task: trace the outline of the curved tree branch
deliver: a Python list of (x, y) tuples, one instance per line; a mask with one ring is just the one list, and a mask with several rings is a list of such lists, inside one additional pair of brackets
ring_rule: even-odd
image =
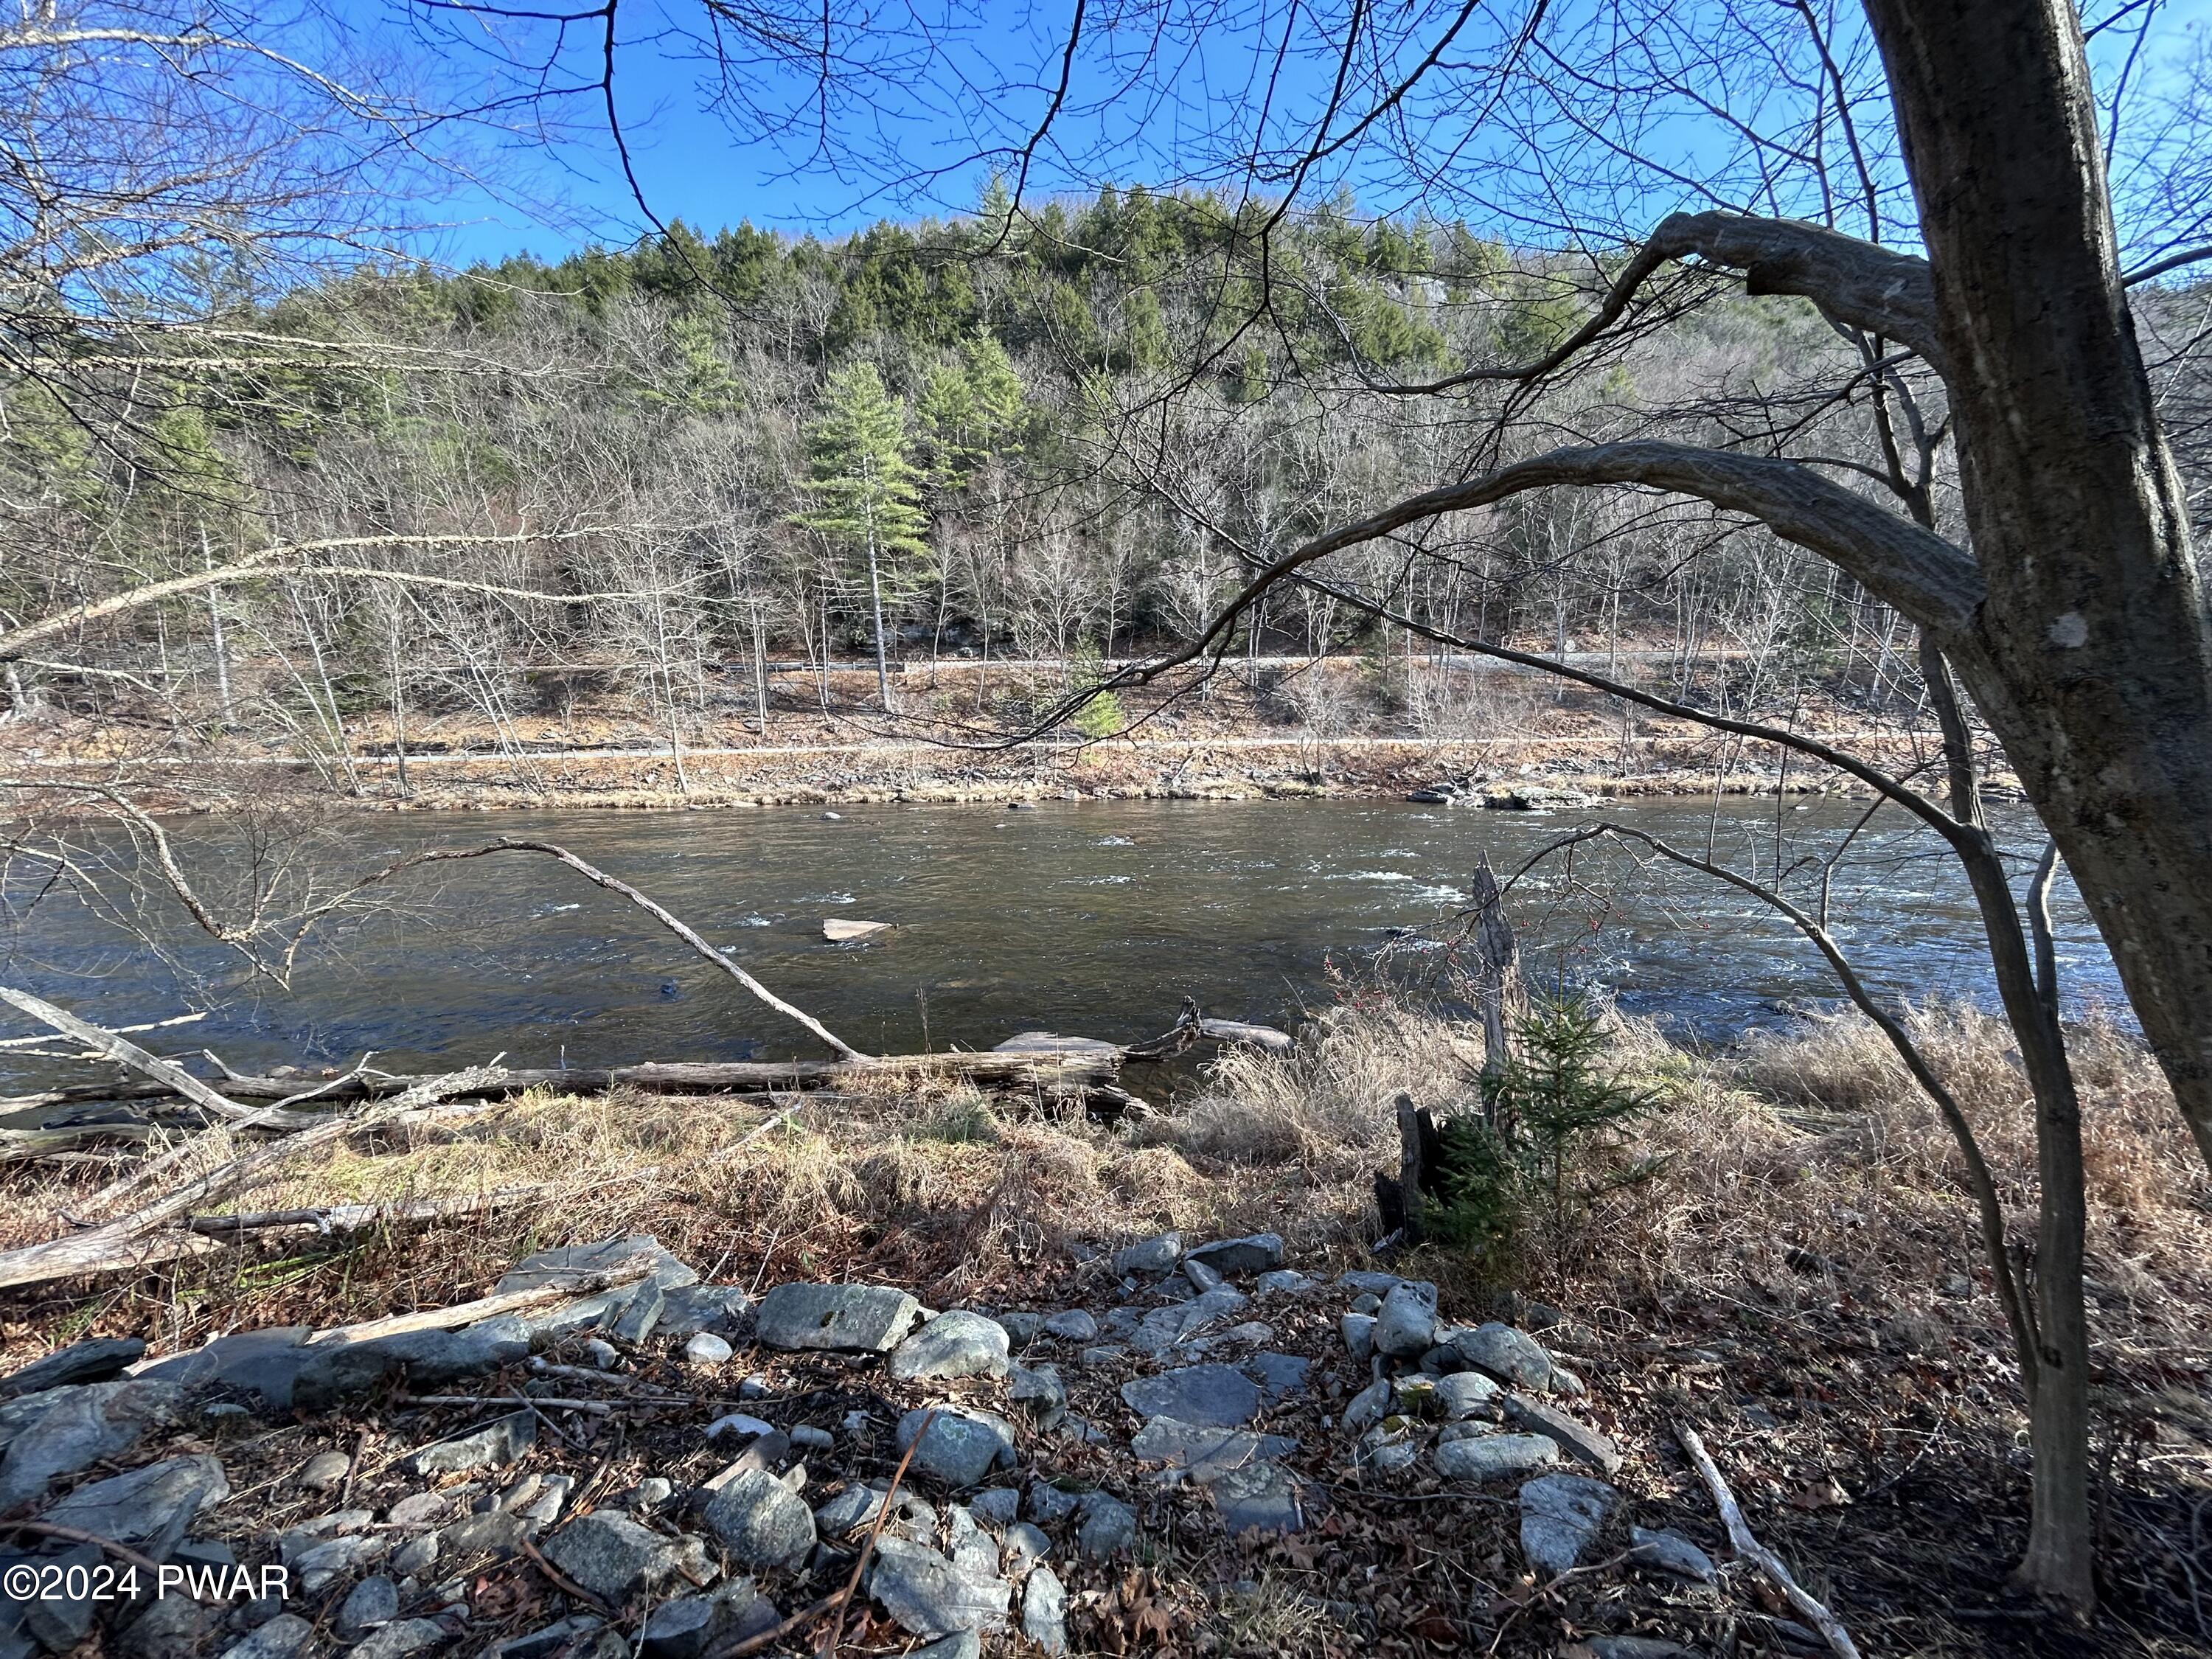
[(326, 574), (449, 588), (549, 603), (573, 603), (643, 596), (629, 594), (563, 594), (471, 582), (453, 578), (355, 566), (295, 562), (304, 556), (375, 547), (452, 548), (467, 546), (521, 545), (615, 533), (624, 526), (595, 526), (562, 532), (532, 532), (509, 535), (399, 534), (337, 538), (273, 546), (255, 550), (210, 568), (153, 581), (0, 632), (0, 661), (17, 659), (29, 648), (88, 623), (137, 611), (179, 595), (229, 583), (288, 574)]
[(1945, 1121), (1962, 1154), (1968, 1188), (1977, 1207), (1984, 1249), (1996, 1293), (2014, 1341), (2024, 1388), (2033, 1396), (2042, 1371), (2032, 1314), (2008, 1249), (2003, 1211), (1994, 1177), (1961, 1104), (1932, 1069), (1904, 1024), (1874, 998), (1830, 933), (1819, 921), (1777, 891), (1733, 870), (1687, 854), (1642, 830), (1602, 822), (1560, 837), (1533, 854), (1512, 879), (1562, 848), (1607, 836), (1641, 844), (1656, 855), (1738, 889), (1784, 915), (1824, 956), (1850, 1001), (1877, 1026)]
[(1809, 222), (1714, 212), (1673, 215), (1658, 226), (1613, 280), (1595, 316), (1544, 356), (1522, 365), (1471, 369), (1431, 382), (1376, 388), (1414, 396), (1483, 381), (1517, 381), (1538, 378), (1564, 365), (1618, 322), (1644, 283), (1665, 264), (1692, 257), (1743, 273), (1747, 294), (1806, 297), (1833, 323), (1899, 341), (1943, 374), (1947, 361), (1936, 333), (1932, 275), (1925, 261)]

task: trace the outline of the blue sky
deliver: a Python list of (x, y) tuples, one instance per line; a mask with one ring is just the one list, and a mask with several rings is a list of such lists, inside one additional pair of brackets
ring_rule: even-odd
[[(807, 154), (805, 133), (749, 134), (704, 106), (706, 65), (684, 37), (702, 16), (695, 0), (624, 0), (617, 79), (618, 111), (638, 180), (654, 214), (710, 230), (743, 220), (785, 230), (834, 233), (927, 210), (962, 212), (975, 203), (991, 164), (975, 156), (1026, 137), (1048, 106), (1074, 0), (989, 0), (987, 25), (947, 27), (924, 46), (894, 26), (863, 35), (853, 71), (860, 91), (830, 123), (862, 156), (836, 163)], [(1270, 31), (1288, 11), (1285, 0), (1218, 0), (1214, 15), (1237, 22), (1172, 39), (1153, 64), (1156, 96), (1133, 98), (1114, 78), (1131, 67), (1124, 49), (1095, 21), (1062, 117), (1032, 170), (1031, 197), (1103, 177), (1153, 184), (1221, 178), (1206, 167), (1225, 128), (1255, 119), (1276, 56)], [(515, 24), (502, 45), (508, 57), (545, 52), (567, 94), (550, 102), (562, 127), (550, 143), (509, 139), (477, 152), (481, 185), (458, 179), (422, 206), (422, 251), (457, 265), (525, 250), (553, 259), (588, 240), (623, 244), (647, 228), (623, 177), (596, 86), (600, 40), (590, 30), (572, 33), (557, 52), (548, 25)], [(450, 96), (494, 86), (495, 54), (480, 52), (452, 14), (405, 13), (406, 0), (335, 0), (339, 14), (371, 46), (440, 67)], [(1318, 36), (1281, 58), (1271, 110), (1278, 131), (1291, 130), (1323, 96), (1332, 68)], [(2152, 41), (2132, 70), (2139, 90), (2171, 74), (2181, 43), (2212, 20), (2212, 0), (2163, 0)], [(788, 102), (803, 83), (786, 65), (744, 64), (740, 82), (765, 105)], [(2118, 28), (2092, 41), (2102, 78), (2114, 78), (2130, 39)], [(880, 0), (880, 17), (933, 15), (921, 0)], [(1415, 37), (1424, 46), (1455, 7), (1438, 0), (1413, 0), (1436, 23)], [(1379, 189), (1360, 191), (1368, 206), (1405, 207), (1414, 198)], [(1574, 27), (1577, 0), (1556, 0), (1549, 27)], [(1650, 207), (1632, 199), (1620, 210), (1626, 222), (1647, 221)], [(894, 191), (885, 181), (919, 172), (927, 179)], [(1309, 197), (1332, 186), (1325, 171), (1307, 182)], [(1338, 174), (1363, 179), (1353, 161)]]

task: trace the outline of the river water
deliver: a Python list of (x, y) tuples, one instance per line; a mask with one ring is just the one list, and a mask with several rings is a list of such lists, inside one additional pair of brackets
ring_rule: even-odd
[[(1267, 801), (866, 807), (690, 812), (368, 816), (344, 822), (324, 861), (368, 869), (422, 845), (466, 846), (503, 834), (555, 840), (651, 894), (784, 996), (860, 1048), (988, 1047), (1023, 1029), (1132, 1041), (1165, 1029), (1186, 994), (1217, 1015), (1280, 1024), (1334, 998), (1336, 974), (1362, 971), (1394, 934), (1449, 919), (1480, 856), (1504, 873), (1595, 812), (1515, 813), (1375, 802)], [(546, 859), (504, 855), (441, 868), (395, 890), (396, 909), (330, 925), (302, 958), (289, 992), (244, 978), (233, 958), (161, 905), (146, 911), (164, 948), (158, 951), (64, 895), (16, 890), (7, 979), (112, 1027), (207, 1008), (201, 1023), (143, 1039), (167, 1053), (212, 1048), (241, 1070), (284, 1062), (347, 1065), (370, 1049), (392, 1071), (506, 1058), (515, 1065), (598, 1064), (820, 1051), (629, 906)], [(1838, 994), (1822, 962), (1778, 916), (1694, 873), (1638, 867), (1625, 851), (1585, 848), (1540, 866), (1509, 901), (1536, 975), (1611, 988), (1623, 1006), (1718, 1039)], [(1896, 995), (1987, 997), (1987, 975), (1963, 883), (1934, 839), (1887, 808), (1856, 839), (1829, 884), (1833, 927), (1874, 985)], [(1864, 811), (1858, 802), (1768, 800), (1615, 802), (1605, 813), (1686, 848), (1771, 874), (1779, 833), (1783, 863), (1832, 856)], [(2070, 1000), (2120, 1000), (2110, 961), (2069, 889), (2057, 896), (2059, 955)], [(192, 819), (173, 830), (187, 862), (216, 870), (240, 854), (214, 819)], [(0, 1049), (0, 1084), (19, 1088), (85, 1075), (82, 1067)], [(821, 933), (830, 916), (897, 924), (866, 943), (831, 945)], [(2001, 826), (2031, 859), (2041, 837), (2021, 812)], [(1420, 947), (1401, 938), (1401, 962), (1418, 967)]]

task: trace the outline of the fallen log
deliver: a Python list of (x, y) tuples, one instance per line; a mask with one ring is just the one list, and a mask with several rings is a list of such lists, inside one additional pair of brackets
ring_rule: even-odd
[(210, 1238), (235, 1242), (246, 1233), (287, 1231), (330, 1236), (362, 1231), (379, 1226), (398, 1225), (477, 1215), (541, 1200), (555, 1189), (555, 1183), (543, 1182), (448, 1197), (331, 1205), (279, 1211), (190, 1215), (182, 1223), (187, 1231)]
[[(313, 1128), (258, 1148), (210, 1170), (134, 1213), (79, 1233), (0, 1254), (0, 1289), (52, 1281), (82, 1274), (139, 1267), (210, 1246), (187, 1230), (169, 1231), (166, 1224), (181, 1219), (197, 1205), (234, 1193), (272, 1174), (277, 1167), (301, 1153), (359, 1131), (363, 1121), (334, 1114)], [(428, 1103), (447, 1092), (476, 1085), (493, 1073), (484, 1067), (423, 1080), (386, 1106), (370, 1109), (370, 1117), (398, 1113)]]
[(1206, 1017), (1194, 998), (1185, 997), (1175, 1024), (1158, 1037), (1129, 1046), (1122, 1052), (1131, 1061), (1161, 1061), (1180, 1055), (1202, 1039), (1259, 1048), (1268, 1052), (1288, 1053), (1295, 1045), (1291, 1035), (1272, 1027)]
[[(455, 1100), (495, 1098), (541, 1088), (576, 1094), (599, 1093), (621, 1085), (655, 1092), (710, 1094), (813, 1089), (899, 1079), (964, 1081), (982, 1087), (1062, 1092), (1113, 1082), (1125, 1052), (1113, 1044), (1065, 1039), (1086, 1045), (1079, 1049), (1033, 1051), (1003, 1049), (862, 1057), (834, 1060), (659, 1062), (592, 1068), (510, 1068), (446, 1097)], [(323, 1102), (341, 1103), (401, 1092), (429, 1080), (420, 1075), (369, 1074), (318, 1097)], [(280, 1099), (297, 1091), (298, 1080), (238, 1074), (223, 1079), (223, 1090), (242, 1099)]]

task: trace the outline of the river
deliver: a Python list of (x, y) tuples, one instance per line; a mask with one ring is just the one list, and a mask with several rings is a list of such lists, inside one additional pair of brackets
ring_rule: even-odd
[[(1186, 994), (1216, 1015), (1283, 1024), (1334, 998), (1333, 973), (1361, 970), (1394, 933), (1449, 918), (1480, 855), (1504, 872), (1595, 812), (1516, 813), (1378, 802), (1266, 801), (870, 807), (706, 811), (366, 816), (343, 821), (322, 860), (366, 869), (418, 846), (474, 844), (501, 834), (552, 839), (636, 884), (855, 1046), (883, 1052), (992, 1044), (1023, 1029), (1131, 1040), (1164, 1030)], [(173, 905), (149, 909), (160, 951), (68, 896), (17, 883), (7, 978), (111, 1027), (206, 1008), (202, 1022), (143, 1039), (168, 1053), (211, 1048), (240, 1070), (284, 1062), (343, 1066), (374, 1049), (380, 1066), (410, 1071), (490, 1059), (547, 1066), (820, 1052), (631, 907), (545, 859), (506, 855), (442, 868), (394, 892), (394, 909), (330, 924), (303, 957), (289, 992), (241, 975), (233, 955), (187, 927)], [(1585, 848), (1540, 866), (1510, 901), (1537, 976), (1610, 988), (1623, 1006), (1718, 1039), (1838, 994), (1822, 963), (1779, 917), (1692, 872), (1635, 868), (1626, 852)], [(1887, 808), (1853, 841), (1830, 886), (1834, 929), (1874, 984), (1893, 995), (1988, 997), (1988, 977), (1963, 882), (1935, 840)], [(1865, 808), (1840, 799), (1768, 800), (1616, 802), (1605, 812), (1677, 844), (1771, 872), (1778, 826), (1784, 862), (1832, 854)], [(2110, 961), (2069, 888), (2057, 905), (2059, 953), (2069, 1000), (2120, 1000)], [(203, 817), (173, 829), (186, 862), (208, 870), (240, 857), (231, 830)], [(0, 1084), (25, 1088), (85, 1074), (69, 1063), (0, 1050)], [(829, 945), (820, 930), (829, 916), (896, 923), (865, 944)], [(2000, 826), (2030, 858), (2040, 842), (2031, 818), (2015, 808)]]

